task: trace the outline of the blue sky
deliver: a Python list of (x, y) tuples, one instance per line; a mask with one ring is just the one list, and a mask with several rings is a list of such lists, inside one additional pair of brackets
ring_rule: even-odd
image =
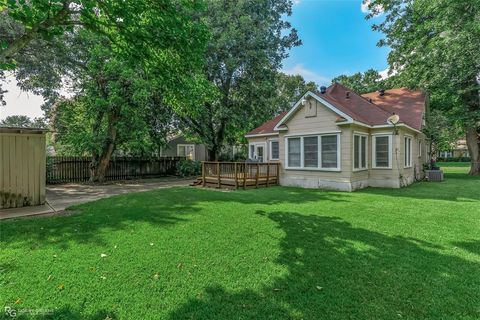
[(290, 74), (300, 74), (308, 80), (312, 80), (321, 85), (328, 85), (333, 77), (342, 74), (351, 74), (371, 68), (382, 71), (388, 67), (387, 62), (388, 48), (380, 48), (375, 45), (381, 37), (381, 33), (372, 31), (371, 24), (380, 22), (382, 15), (371, 20), (365, 20), (366, 8), (362, 6), (362, 0), (295, 0), (292, 16), (286, 18), (298, 32), (299, 36), (303, 42), (302, 46), (293, 48), (290, 53), (290, 57), (284, 61), (283, 71)]
[[(380, 33), (371, 30), (371, 25), (379, 20), (381, 16), (369, 21), (365, 20), (366, 10), (362, 5), (362, 0), (294, 0), (293, 15), (287, 18), (297, 30), (304, 45), (292, 49), (289, 58), (284, 61), (283, 72), (290, 74), (301, 74), (306, 80), (314, 81), (319, 85), (328, 85), (333, 77), (342, 74), (351, 74), (371, 68), (382, 71), (387, 68), (388, 48), (379, 48), (375, 45), (381, 37)], [(9, 91), (6, 95), (7, 106), (0, 109), (0, 119), (16, 114), (26, 115), (32, 117), (39, 117), (43, 115), (40, 107), (43, 102), (41, 97), (20, 91), (11, 76), (11, 81), (5, 86)]]

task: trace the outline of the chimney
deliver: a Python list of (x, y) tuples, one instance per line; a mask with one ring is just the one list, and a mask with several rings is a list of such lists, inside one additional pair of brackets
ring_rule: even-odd
[(349, 99), (350, 97), (350, 91), (346, 91), (346, 99)]
[(320, 89), (320, 93), (323, 94), (326, 92), (326, 87), (325, 86), (321, 86)]
[(384, 96), (385, 94), (385, 89), (381, 89), (378, 91), (380, 96)]

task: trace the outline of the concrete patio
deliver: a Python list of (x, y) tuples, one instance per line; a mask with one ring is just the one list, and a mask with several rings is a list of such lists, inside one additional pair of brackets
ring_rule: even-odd
[(89, 202), (116, 195), (135, 192), (140, 192), (163, 188), (182, 186), (187, 186), (192, 182), (192, 178), (187, 179), (171, 178), (162, 178), (160, 179), (151, 179), (128, 181), (114, 182), (110, 184), (96, 185), (78, 184), (74, 183), (58, 185), (48, 185), (46, 188), (46, 204), (44, 205), (0, 210), (0, 220), (5, 219), (37, 215), (50, 215), (58, 213), (73, 205)]

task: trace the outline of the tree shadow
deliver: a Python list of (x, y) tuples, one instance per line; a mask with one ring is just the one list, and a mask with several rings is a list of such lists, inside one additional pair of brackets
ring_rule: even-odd
[[(122, 195), (118, 195), (84, 204), (72, 206), (68, 211), (73, 214), (45, 217), (38, 217), (14, 219), (1, 222), (0, 240), (6, 243), (11, 248), (26, 248), (35, 249), (47, 246), (55, 246), (64, 250), (70, 246), (70, 241), (101, 246), (105, 245), (104, 232), (132, 229), (134, 224), (142, 221), (165, 229), (179, 223), (186, 223), (195, 214), (201, 214), (203, 203), (227, 203), (234, 202), (250, 205), (254, 204), (269, 205), (284, 203), (301, 203), (321, 201), (343, 202), (349, 196), (345, 194), (328, 192), (320, 190), (310, 190), (291, 188), (274, 187), (262, 190), (261, 198), (256, 194), (257, 190), (250, 190), (234, 192), (221, 192), (213, 190), (180, 187)], [(281, 188), (281, 197), (278, 196)]]
[(207, 287), (201, 297), (193, 298), (170, 314), (170, 319), (246, 319), (253, 318), (276, 319), (425, 319), (456, 318), (475, 319), (480, 318), (478, 303), (480, 299), (480, 264), (465, 260), (457, 256), (443, 254), (438, 246), (417, 239), (386, 235), (354, 226), (338, 218), (287, 212), (257, 212), (269, 218), (286, 234), (280, 243), (281, 252), (276, 260), (277, 264), (288, 268), (288, 275), (266, 279), (262, 288), (258, 290), (246, 289), (228, 290), (215, 283)]
[(472, 253), (480, 256), (480, 240), (468, 240), (470, 241), (457, 242), (453, 242), (452, 244), (463, 249), (468, 251)]
[(441, 182), (417, 182), (405, 188), (398, 189), (378, 188), (369, 188), (356, 191), (356, 193), (361, 193), (395, 197), (448, 201), (459, 202), (470, 202), (472, 203), (480, 201), (480, 178), (460, 173), (445, 173), (445, 181)]

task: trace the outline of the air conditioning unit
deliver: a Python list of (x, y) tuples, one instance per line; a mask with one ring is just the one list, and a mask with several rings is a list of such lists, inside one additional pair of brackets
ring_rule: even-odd
[(434, 182), (440, 182), (444, 180), (444, 174), (442, 170), (427, 170), (425, 171), (426, 175), (426, 179), (429, 181)]

